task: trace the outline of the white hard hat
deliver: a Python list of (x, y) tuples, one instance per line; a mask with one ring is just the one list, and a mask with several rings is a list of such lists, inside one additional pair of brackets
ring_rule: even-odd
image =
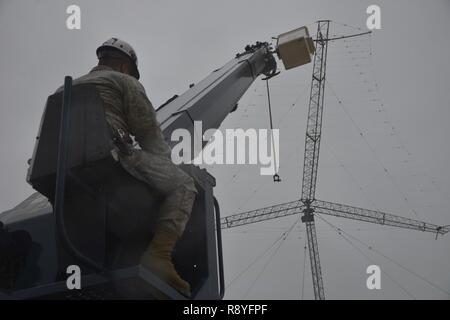
[(137, 56), (134, 50), (131, 45), (124, 41), (120, 39), (113, 37), (106, 41), (100, 46), (96, 50), (97, 57), (100, 58), (103, 56), (102, 51), (105, 51), (102, 49), (107, 49), (112, 48), (118, 50), (124, 54), (131, 59), (133, 67), (132, 74), (136, 79), (140, 79), (140, 75), (138, 69), (138, 63)]

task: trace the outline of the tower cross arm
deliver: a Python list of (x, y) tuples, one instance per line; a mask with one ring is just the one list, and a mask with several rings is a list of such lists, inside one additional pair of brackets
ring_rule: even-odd
[(329, 41), (333, 41), (345, 39), (350, 38), (357, 37), (370, 34), (373, 32), (371, 31), (367, 31), (369, 32), (364, 32), (356, 34), (341, 36), (336, 37), (332, 38), (319, 38), (313, 39), (313, 41), (318, 42)]
[(291, 215), (301, 213), (303, 209), (303, 203), (299, 200), (294, 201), (275, 205), (246, 212), (231, 215), (221, 218), (221, 229), (225, 229), (239, 226), (253, 223), (277, 218)]
[(450, 231), (450, 226), (441, 226), (417, 220), (411, 219), (388, 213), (340, 204), (319, 200), (315, 200), (312, 205), (315, 213), (323, 214), (351, 219), (384, 225), (392, 226), (402, 228), (434, 233), (443, 235)]

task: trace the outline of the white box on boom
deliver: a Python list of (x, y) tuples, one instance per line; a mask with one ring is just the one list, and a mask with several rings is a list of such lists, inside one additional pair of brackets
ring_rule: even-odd
[(309, 35), (307, 27), (302, 27), (297, 29), (284, 33), (278, 36), (276, 52), (277, 52), (279, 58), (282, 60), (286, 70), (306, 64), (311, 62), (311, 57), (315, 51), (314, 41)]

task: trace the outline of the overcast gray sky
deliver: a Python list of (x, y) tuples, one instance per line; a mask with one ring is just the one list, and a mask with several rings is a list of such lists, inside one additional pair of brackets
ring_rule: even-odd
[[(95, 48), (112, 35), (122, 38), (134, 46), (139, 56), (141, 79), (153, 104), (157, 107), (174, 94), (184, 92), (190, 83), (197, 82), (229, 60), (247, 44), (257, 41), (269, 41), (272, 36), (307, 24), (314, 34), (316, 19), (332, 19), (331, 33), (339, 35), (365, 31), (366, 9), (371, 3), (381, 6), (382, 29), (369, 36), (330, 44), (317, 198), (352, 205), (381, 210), (437, 224), (450, 224), (449, 121), (450, 117), (449, 62), (450, 0), (418, 1), (324, 1), (245, 1), (241, 0), (177, 1), (16, 1), (0, 0), (0, 143), (3, 155), (0, 160), (0, 211), (10, 209), (34, 191), (25, 183), (26, 161), (31, 155), (46, 97), (62, 84), (64, 75), (80, 76), (96, 64)], [(449, 295), (401, 268), (405, 267), (450, 292), (450, 235), (434, 241), (434, 235), (325, 217), (323, 218), (395, 260), (399, 265), (361, 246), (370, 261), (320, 219), (316, 220), (326, 297), (330, 299), (449, 299)], [(280, 129), (280, 174), (283, 183), (274, 184), (271, 177), (259, 175), (259, 167), (234, 165), (207, 167), (217, 179), (216, 195), (221, 205), (223, 216), (299, 198), (303, 160), (304, 136), (312, 64), (302, 68), (284, 72), (272, 81), (274, 125)], [(305, 236), (304, 225), (299, 223), (278, 249), (273, 247), (227, 288), (226, 299), (298, 299), (302, 296)], [(298, 217), (290, 217), (223, 231), (226, 275), (226, 283), (230, 283), (294, 223)], [(269, 123), (263, 81), (257, 80), (240, 102), (240, 108), (223, 123), (222, 128), (267, 128)], [(372, 264), (378, 264), (383, 271), (381, 290), (366, 289), (366, 267)], [(65, 25), (66, 9), (71, 3), (81, 6), (81, 30), (68, 30)], [(313, 299), (309, 262), (306, 262), (303, 298)]]

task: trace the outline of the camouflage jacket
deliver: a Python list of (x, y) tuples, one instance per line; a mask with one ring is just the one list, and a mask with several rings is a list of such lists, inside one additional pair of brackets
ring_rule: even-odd
[[(170, 157), (170, 148), (165, 141), (161, 130), (159, 124), (156, 119), (156, 112), (148, 98), (144, 88), (138, 80), (131, 76), (118, 72), (107, 66), (96, 66), (87, 74), (73, 80), (73, 85), (82, 84), (91, 84), (95, 87), (104, 103), (106, 119), (113, 130), (121, 129), (126, 132), (134, 136), (142, 149), (150, 153), (162, 155)], [(63, 90), (61, 86), (57, 91)]]

